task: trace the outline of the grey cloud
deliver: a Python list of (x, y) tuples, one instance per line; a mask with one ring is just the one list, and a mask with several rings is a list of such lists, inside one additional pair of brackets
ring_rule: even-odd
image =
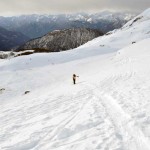
[(19, 14), (38, 13), (65, 13), (69, 12), (88, 11), (98, 11), (105, 10), (124, 11), (128, 11), (139, 12), (144, 10), (149, 7), (150, 7), (150, 0), (4, 0), (0, 1), (0, 15), (7, 14), (13, 15), (15, 14)]

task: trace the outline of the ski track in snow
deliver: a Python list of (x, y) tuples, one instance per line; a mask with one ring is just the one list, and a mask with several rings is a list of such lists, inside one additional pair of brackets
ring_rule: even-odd
[[(33, 149), (40, 149), (44, 147), (42, 147), (42, 146), (51, 141), (52, 143), (52, 145), (51, 147), (49, 143), (45, 148), (46, 149), (56, 149), (58, 146), (60, 150), (62, 146), (63, 147), (65, 146), (72, 145), (77, 145), (83, 141), (86, 141), (86, 139), (92, 139), (93, 136), (95, 140), (92, 142), (94, 143), (98, 142), (98, 143), (95, 147), (95, 149), (105, 149), (111, 145), (111, 143), (113, 148), (113, 138), (116, 138), (116, 142), (114, 145), (117, 143), (119, 143), (119, 140), (115, 137), (114, 137), (112, 129), (113, 127), (110, 125), (108, 124), (111, 124), (110, 120), (108, 120), (105, 113), (105, 109), (101, 103), (99, 102), (99, 98), (95, 97), (95, 96), (92, 91), (94, 90), (90, 88), (88, 88), (90, 90), (87, 90), (86, 95), (89, 95), (88, 98), (84, 97), (79, 100), (82, 101), (85, 99), (85, 101), (77, 112), (76, 112), (69, 118), (56, 127), (56, 129), (51, 133), (44, 137), (45, 138), (41, 140), (46, 142), (42, 145), (41, 144), (41, 148), (40, 147), (39, 145)], [(66, 127), (71, 125), (79, 116), (82, 118), (82, 114), (87, 109), (92, 110), (89, 112), (90, 114), (88, 119), (89, 123), (84, 125), (80, 124), (73, 130), (70, 130), (70, 129)], [(71, 140), (71, 138), (77, 134), (78, 134), (79, 130), (81, 132), (83, 132), (84, 137), (83, 138), (81, 137), (78, 139), (74, 141)], [(93, 130), (94, 127), (96, 127), (96, 133), (93, 135), (88, 135), (87, 133), (84, 135), (84, 131)], [(104, 125), (106, 129), (106, 127), (107, 126), (103, 124), (107, 124), (108, 128), (110, 131), (110, 135), (105, 135), (104, 131)], [(106, 118), (105, 117), (106, 122), (103, 121), (105, 120), (102, 120), (100, 112), (104, 113)], [(102, 142), (99, 143), (94, 136), (99, 137), (99, 135), (102, 139)], [(55, 141), (57, 138), (62, 139), (63, 145), (59, 140), (59, 142)], [(67, 138), (70, 137), (70, 140), (64, 141), (63, 140), (63, 139)], [(65, 149), (69, 149), (73, 147), (67, 147), (69, 148), (65, 147)], [(55, 140), (55, 138), (58, 133), (58, 136)], [(96, 121), (94, 120), (96, 117)], [(54, 145), (53, 143), (54, 141), (55, 143)], [(70, 102), (73, 103), (73, 101)], [(101, 137), (105, 136), (104, 137), (104, 138)], [(110, 136), (111, 138), (108, 137)], [(86, 87), (87, 88), (87, 84)], [(89, 94), (90, 92), (90, 96)], [(93, 114), (92, 112), (93, 110)]]
[[(116, 128), (118, 135), (117, 135), (121, 140), (122, 138), (123, 147), (124, 149), (129, 150), (136, 149), (141, 150), (146, 149), (144, 150), (149, 150), (149, 142), (148, 138), (145, 137), (140, 129), (136, 126), (134, 121), (129, 114), (124, 111), (121, 106), (117, 103), (115, 99), (114, 99), (106, 93), (103, 93), (98, 90), (95, 90), (96, 95), (97, 95), (102, 102), (105, 108), (108, 115), (116, 127)], [(99, 94), (100, 93), (102, 94)]]

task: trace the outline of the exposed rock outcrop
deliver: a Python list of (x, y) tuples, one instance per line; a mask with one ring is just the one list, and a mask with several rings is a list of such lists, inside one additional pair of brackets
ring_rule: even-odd
[(20, 56), (29, 55), (35, 53), (35, 51), (33, 50), (27, 50), (25, 51), (16, 52), (10, 51), (4, 52), (6, 51), (0, 51), (0, 59), (8, 59)]
[(75, 48), (97, 37), (103, 35), (103, 33), (97, 30), (90, 29), (84, 28), (79, 28), (77, 29), (73, 28), (75, 29), (58, 30), (51, 32), (42, 37), (32, 40), (26, 43), (17, 49), (17, 51), (23, 50), (27, 50), (32, 49), (38, 52), (56, 52), (63, 51)]
[(0, 51), (0, 59), (5, 59), (10, 58), (15, 56), (15, 53), (11, 51), (7, 52)]

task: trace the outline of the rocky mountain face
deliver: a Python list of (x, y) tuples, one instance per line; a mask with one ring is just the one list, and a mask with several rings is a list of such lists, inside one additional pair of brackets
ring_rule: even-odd
[(79, 29), (73, 28), (75, 29), (58, 30), (51, 32), (42, 37), (32, 40), (26, 43), (17, 49), (17, 51), (26, 50), (27, 50), (31, 49), (36, 51), (37, 52), (57, 52), (72, 49), (77, 47), (99, 36), (103, 35), (103, 33), (97, 30), (90, 29), (84, 28), (77, 28)]
[(28, 41), (29, 39), (29, 38), (21, 33), (13, 31), (9, 31), (1, 27), (0, 28), (0, 51), (8, 51), (15, 47), (24, 43)]
[(32, 39), (33, 38), (41, 37), (49, 32), (56, 30), (60, 30), (74, 28), (88, 28), (101, 30), (104, 34), (105, 33), (114, 29), (117, 29), (121, 27), (128, 21), (133, 18), (134, 14), (126, 13), (121, 13), (103, 12), (99, 12), (101, 13), (91, 14), (83, 13), (59, 15), (26, 15), (10, 17), (0, 17), (0, 25), (8, 30), (20, 32), (29, 37)]

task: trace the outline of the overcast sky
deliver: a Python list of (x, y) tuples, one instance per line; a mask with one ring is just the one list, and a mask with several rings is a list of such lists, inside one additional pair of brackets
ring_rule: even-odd
[(8, 16), (25, 14), (42, 13), (40, 14), (46, 13), (50, 14), (51, 13), (55, 14), (55, 13), (59, 14), (60, 13), (65, 13), (84, 12), (99, 12), (104, 10), (117, 11), (128, 11), (140, 13), (141, 12), (149, 7), (150, 7), (150, 0), (0, 0), (0, 16)]

